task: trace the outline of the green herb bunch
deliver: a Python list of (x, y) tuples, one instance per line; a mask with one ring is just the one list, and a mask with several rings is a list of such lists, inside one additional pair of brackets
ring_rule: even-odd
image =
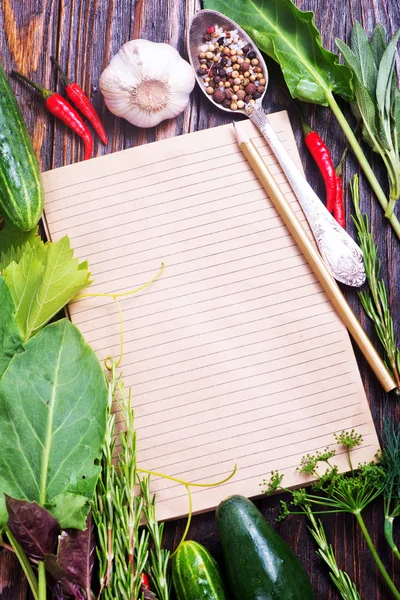
[[(136, 433), (134, 429), (134, 412), (131, 406), (131, 394), (126, 391), (121, 377), (116, 374), (115, 362), (113, 363), (109, 385), (109, 408), (106, 437), (103, 448), (102, 473), (98, 484), (93, 513), (98, 538), (97, 551), (100, 587), (99, 597), (109, 600), (119, 599), (124, 600), (170, 600), (170, 582), (167, 571), (169, 552), (162, 548), (163, 524), (158, 523), (155, 514), (155, 497), (151, 497), (149, 486), (149, 477), (140, 480), (136, 460)], [(111, 413), (114, 402), (119, 406), (123, 422), (123, 431), (120, 431), (117, 464), (114, 463), (115, 448), (115, 414)], [(144, 574), (149, 575), (152, 592), (143, 581)], [(144, 527), (140, 527), (144, 517), (147, 523)], [(153, 546), (150, 551), (150, 541)]]
[(397, 84), (395, 69), (396, 46), (400, 35), (399, 29), (387, 45), (386, 38), (386, 30), (380, 23), (376, 26), (369, 40), (366, 33), (360, 24), (356, 20), (351, 33), (350, 47), (337, 38), (336, 43), (344, 58), (346, 65), (351, 69), (353, 76), (352, 82), (356, 100), (351, 105), (356, 118), (362, 122), (362, 132), (364, 140), (369, 144), (373, 151), (379, 153), (383, 160), (387, 171), (389, 183), (389, 203), (385, 215), (390, 218), (393, 213), (395, 203), (400, 196), (400, 159), (399, 155), (400, 137), (400, 91)]
[(369, 289), (359, 293), (360, 300), (365, 311), (373, 322), (378, 336), (386, 355), (386, 365), (393, 375), (398, 389), (400, 389), (400, 350), (396, 343), (393, 320), (391, 314), (388, 295), (385, 283), (380, 275), (381, 265), (378, 256), (378, 249), (374, 241), (370, 227), (368, 216), (361, 213), (360, 205), (358, 176), (356, 174), (351, 183), (351, 190), (355, 211), (353, 219), (357, 230), (360, 246), (363, 253), (366, 276)]
[(360, 598), (355, 586), (347, 574), (338, 568), (332, 547), (327, 542), (322, 523), (315, 518), (315, 514), (349, 513), (354, 515), (381, 574), (394, 597), (400, 600), (400, 594), (386, 570), (373, 543), (362, 515), (364, 509), (386, 489), (388, 478), (387, 472), (383, 466), (375, 463), (359, 464), (356, 470), (352, 462), (351, 451), (362, 443), (362, 437), (353, 430), (335, 435), (336, 443), (347, 451), (349, 474), (339, 473), (338, 468), (332, 461), (336, 454), (336, 449), (327, 448), (322, 452), (304, 456), (298, 469), (300, 473), (311, 476), (315, 479), (315, 483), (307, 489), (288, 490), (281, 486), (283, 477), (277, 472), (272, 473), (270, 481), (264, 483), (267, 487), (264, 493), (271, 494), (279, 488), (292, 494), (290, 504), (282, 501), (281, 520), (290, 514), (305, 514), (311, 522), (310, 530), (319, 547), (318, 555), (330, 566), (332, 580), (344, 600), (355, 600)]

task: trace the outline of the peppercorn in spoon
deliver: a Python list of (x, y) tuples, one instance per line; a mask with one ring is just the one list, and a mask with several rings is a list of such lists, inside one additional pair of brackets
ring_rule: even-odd
[(209, 10), (201, 10), (193, 17), (188, 30), (188, 49), (189, 59), (195, 71), (197, 80), (203, 92), (215, 106), (232, 114), (239, 113), (249, 117), (262, 133), (281, 166), (303, 210), (325, 263), (335, 279), (350, 286), (359, 287), (365, 282), (365, 273), (361, 249), (351, 237), (334, 219), (291, 159), (272, 127), (262, 106), (268, 83), (268, 71), (263, 57), (248, 35), (235, 23), (217, 11)]

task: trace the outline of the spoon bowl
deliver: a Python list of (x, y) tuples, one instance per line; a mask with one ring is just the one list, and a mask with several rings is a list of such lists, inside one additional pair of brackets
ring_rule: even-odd
[[(366, 277), (361, 249), (352, 238), (334, 219), (296, 166), (272, 127), (262, 107), (262, 103), (268, 86), (268, 71), (263, 57), (255, 44), (243, 29), (227, 17), (217, 11), (206, 9), (198, 12), (193, 17), (188, 30), (187, 47), (190, 62), (194, 69), (196, 78), (202, 91), (214, 106), (231, 114), (242, 114), (250, 118), (263, 135), (282, 168), (303, 210), (313, 234), (321, 255), (327, 267), (334, 278), (347, 285), (358, 287), (364, 283)], [(200, 74), (200, 56), (201, 48), (205, 43), (204, 37), (211, 25), (221, 27), (226, 31), (236, 31), (239, 39), (250, 46), (255, 55), (262, 70), (266, 81), (262, 95), (252, 103), (248, 103), (236, 110), (224, 106), (213, 99), (212, 95), (207, 93), (205, 83)]]
[(257, 47), (245, 31), (235, 23), (222, 14), (217, 11), (206, 9), (200, 11), (194, 15), (188, 28), (187, 43), (189, 61), (194, 68), (196, 79), (202, 91), (209, 100), (218, 108), (232, 114), (242, 114), (249, 116), (247, 107), (241, 109), (233, 110), (224, 107), (213, 100), (212, 95), (207, 94), (205, 85), (203, 80), (199, 74), (200, 62), (199, 56), (200, 48), (205, 43), (204, 38), (205, 33), (211, 25), (221, 27), (227, 31), (237, 30), (239, 38), (247, 44), (251, 46), (252, 51), (254, 51), (259, 62), (259, 66), (263, 69), (264, 77), (266, 80), (265, 88), (260, 98), (256, 100), (256, 106), (261, 108), (264, 97), (267, 90), (269, 80), (267, 67), (263, 57)]

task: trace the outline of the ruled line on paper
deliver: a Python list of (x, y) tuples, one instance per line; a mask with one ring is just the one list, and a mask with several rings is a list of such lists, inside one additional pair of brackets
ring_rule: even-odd
[[(376, 436), (349, 339), (332, 306), (234, 140), (230, 126), (165, 141), (45, 174), (47, 228), (55, 241), (67, 233), (80, 260), (88, 258), (94, 281), (93, 292), (123, 293), (147, 282), (164, 260), (166, 267), (160, 278), (138, 295), (121, 298), (125, 337), (123, 369), (125, 386), (132, 385), (138, 440), (138, 460), (149, 468), (165, 467), (173, 477), (182, 473), (201, 481), (227, 474), (224, 466), (238, 458), (241, 475), (222, 489), (195, 494), (194, 510), (214, 507), (228, 490), (251, 496), (259, 492), (258, 482), (249, 478), (261, 470), (262, 451), (277, 457), (273, 467), (283, 471), (304, 448), (311, 449), (345, 423), (362, 428), (373, 448)], [(110, 299), (90, 298), (74, 301), (69, 308), (72, 318), (101, 359), (120, 348), (118, 310)], [(293, 210), (309, 232), (304, 215), (274, 155), (249, 121), (245, 123)], [(181, 516), (186, 510), (185, 490), (156, 481), (153, 490), (160, 490), (161, 517)], [(272, 124), (299, 166), (299, 158), (287, 115), (271, 115)], [(367, 461), (374, 456), (368, 447), (358, 454)], [(113, 411), (119, 428), (124, 424), (119, 408)], [(295, 484), (297, 475), (293, 472), (288, 479)]]
[[(235, 437), (230, 435), (223, 437), (219, 436), (217, 440), (211, 442), (207, 445), (207, 449), (214, 447), (218, 447), (218, 449), (201, 455), (198, 450), (200, 448), (204, 448), (204, 444), (191, 444), (190, 450), (186, 451), (183, 459), (178, 461), (176, 460), (171, 463), (163, 466), (169, 467), (190, 460), (190, 452), (195, 452), (198, 459), (215, 454), (216, 454), (225, 449), (222, 447), (221, 442), (232, 443)], [(150, 451), (156, 450), (156, 452), (160, 452), (153, 446), (147, 447), (142, 449), (146, 451), (146, 458), (156, 462), (157, 460), (164, 459), (171, 460), (166, 457), (178, 454), (179, 450), (175, 449), (170, 452), (162, 452), (162, 454), (158, 454), (152, 455)], [(338, 387), (333, 387), (325, 390), (325, 394), (330, 391), (335, 392), (347, 386), (343, 385)], [(253, 445), (254, 441), (253, 438), (251, 441), (244, 443), (241, 442), (240, 447), (241, 449), (245, 447)], [(268, 436), (268, 441), (282, 437), (281, 433), (276, 436)], [(302, 432), (309, 432), (308, 428), (307, 428), (294, 431), (296, 434)], [(294, 399), (290, 398), (290, 402), (294, 402), (297, 400), (301, 400), (301, 396)], [(252, 399), (253, 400), (259, 400), (264, 399), (263, 395)], [(279, 402), (272, 404), (268, 404), (267, 407), (277, 406)], [(339, 398), (336, 397), (323, 402), (330, 402)], [(296, 442), (290, 442), (287, 440), (286, 445), (292, 445)], [(252, 409), (243, 412), (242, 414), (251, 413)], [(240, 405), (240, 400), (232, 405)], [(309, 398), (318, 394), (313, 394), (308, 396)], [(226, 446), (228, 451), (231, 447), (230, 446)], [(263, 427), (262, 429), (258, 431), (264, 431)], [(283, 403), (281, 399), (279, 403)], [(275, 450), (277, 448), (274, 444)]]
[[(148, 167), (153, 167), (166, 161), (167, 160), (172, 160), (184, 158), (191, 155), (203, 154), (203, 150), (199, 150), (195, 151), (189, 151), (182, 154), (176, 155), (170, 158), (152, 161), (146, 164), (139, 165), (141, 169)], [(86, 179), (85, 182), (97, 181), (112, 176), (118, 176), (122, 174), (133, 170), (137, 170), (137, 166), (120, 171), (116, 171), (111, 174), (99, 175), (91, 179)], [(75, 185), (81, 185), (81, 181), (77, 184), (72, 183), (65, 185), (61, 188), (55, 188), (46, 190), (48, 194), (53, 194), (57, 191), (67, 189)], [(237, 141), (231, 141), (213, 148), (215, 150), (221, 151), (222, 148), (231, 147), (235, 147), (237, 152)], [(252, 136), (252, 141), (257, 145), (261, 145), (257, 142), (261, 141), (264, 145), (264, 140), (263, 136), (255, 135), (257, 136)], [(279, 136), (285, 131), (274, 131)], [(281, 144), (285, 141), (281, 139)], [(201, 159), (205, 159), (203, 155)], [(199, 164), (197, 160), (195, 164)]]
[[(318, 326), (318, 334), (308, 337), (302, 338), (307, 341), (331, 335), (338, 331), (337, 322), (337, 318), (330, 321), (326, 321)], [(152, 358), (155, 359), (170, 357), (180, 353), (184, 353), (186, 357), (190, 351), (204, 348), (204, 343), (188, 347), (186, 345), (184, 349), (178, 350), (173, 350), (159, 354), (152, 354)], [(273, 337), (274, 341), (288, 337), (292, 337), (294, 333), (313, 332), (314, 328), (308, 327)], [(231, 345), (231, 350), (236, 350), (244, 348), (249, 348), (266, 341), (260, 339), (251, 342), (242, 343), (237, 346)], [(136, 366), (141, 363), (147, 363), (147, 358), (139, 360), (136, 359), (131, 362), (124, 362), (124, 367)], [(200, 355), (193, 355), (196, 360), (219, 354), (218, 350)], [(181, 360), (176, 360), (171, 363), (163, 364), (163, 366), (170, 366), (173, 364), (192, 361), (192, 356)], [(321, 333), (319, 329), (324, 329), (326, 325), (335, 325), (327, 332)], [(231, 336), (229, 340), (236, 340), (241, 337), (249, 335), (243, 333), (238, 336)], [(97, 352), (105, 351), (109, 351), (113, 349), (108, 347), (97, 348)], [(148, 372), (156, 369), (159, 367), (151, 367), (143, 371)], [(292, 345), (296, 345), (300, 342), (296, 341), (284, 346), (289, 347)], [(125, 350), (129, 353), (129, 346), (125, 346)], [(142, 372), (135, 369), (135, 374), (139, 374)], [(119, 348), (116, 345), (114, 349)], [(280, 348), (280, 345), (275, 348)], [(267, 330), (260, 330), (264, 332)]]
[[(236, 436), (229, 435), (224, 437), (219, 436), (218, 439), (207, 444), (207, 449), (216, 448), (216, 449), (201, 455), (198, 448), (204, 448), (204, 444), (192, 444), (189, 450), (182, 454), (179, 453), (179, 449), (174, 451), (160, 454), (153, 455), (150, 451), (154, 450), (153, 446), (141, 449), (146, 451), (146, 460), (151, 460), (158, 465), (160, 460), (172, 460), (168, 457), (176, 455), (184, 456), (183, 460), (176, 460), (167, 464), (162, 463), (163, 468), (172, 467), (192, 459), (189, 452), (195, 452), (195, 457), (199, 459), (207, 457), (215, 454), (219, 454), (223, 451), (230, 451), (234, 448), (233, 444)], [(291, 435), (293, 436), (301, 433), (305, 433), (309, 434), (309, 428), (296, 429)], [(240, 442), (240, 450), (246, 447), (254, 445), (254, 439), (248, 442)], [(283, 438), (281, 433), (275, 436), (268, 435), (268, 443), (276, 439)], [(285, 446), (293, 445), (297, 442), (289, 442), (290, 436), (285, 436)], [(308, 441), (313, 438), (306, 436), (304, 441)], [(274, 449), (280, 448), (273, 441)], [(227, 443), (226, 449), (223, 445), (223, 442)], [(263, 428), (259, 431), (264, 432)], [(229, 447), (228, 443), (232, 444)]]

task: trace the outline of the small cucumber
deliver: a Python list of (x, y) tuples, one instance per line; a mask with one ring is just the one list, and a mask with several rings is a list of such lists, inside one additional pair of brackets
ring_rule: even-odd
[(39, 167), (27, 129), (20, 110), (3, 68), (0, 62), (0, 214), (7, 221), (22, 231), (30, 231), (36, 226), (42, 214), (44, 202), (44, 195)]
[(173, 558), (172, 567), (172, 577), (177, 599), (178, 600), (226, 600), (226, 596), (222, 579), (217, 563), (207, 549), (197, 542), (191, 541), (187, 541), (182, 543), (177, 552)]
[(308, 578), (301, 564), (291, 550), (284, 541), (266, 521), (253, 503), (244, 497), (236, 495), (228, 498), (219, 504), (216, 514), (217, 527), (222, 547), (228, 584), (233, 597), (237, 600), (316, 600)]

